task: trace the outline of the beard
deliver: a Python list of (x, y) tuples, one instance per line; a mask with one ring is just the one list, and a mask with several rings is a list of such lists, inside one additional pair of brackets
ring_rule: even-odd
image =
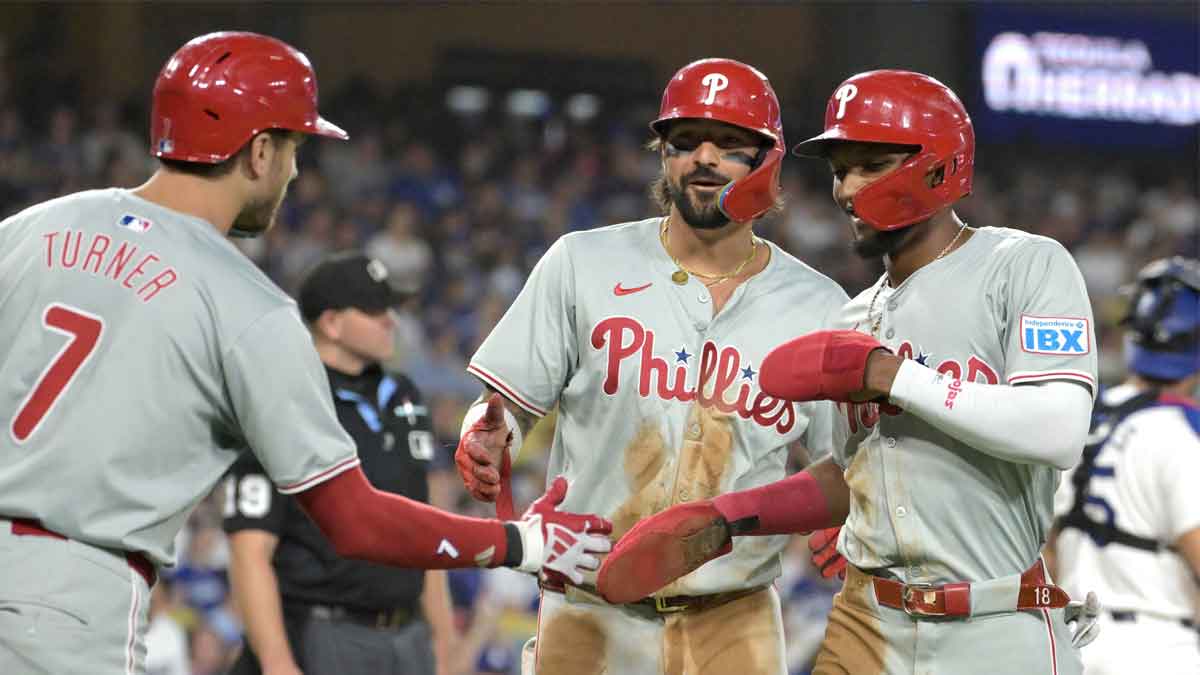
[(266, 232), (273, 226), (285, 194), (285, 190), (280, 190), (279, 194), (273, 198), (259, 199), (248, 202), (235, 219), (231, 232), (243, 237), (256, 237)]
[(728, 180), (713, 173), (696, 172), (683, 178), (678, 186), (667, 179), (667, 188), (670, 199), (688, 225), (697, 229), (719, 229), (730, 222), (718, 205), (719, 192), (710, 193), (712, 195), (693, 198), (686, 191), (687, 184), (692, 180), (700, 178), (709, 178), (717, 180)]
[(884, 231), (878, 231), (866, 225), (868, 233), (852, 240), (851, 245), (852, 250), (860, 257), (866, 259), (878, 258), (895, 253), (904, 243), (911, 228), (903, 228), (898, 230)]

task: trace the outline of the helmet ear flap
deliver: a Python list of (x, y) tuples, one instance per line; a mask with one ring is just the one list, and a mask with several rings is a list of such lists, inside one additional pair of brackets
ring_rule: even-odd
[(759, 217), (775, 206), (780, 193), (780, 176), (785, 150), (777, 144), (761, 153), (762, 158), (757, 167), (746, 176), (725, 186), (718, 197), (718, 207), (727, 218), (734, 222), (746, 222)]

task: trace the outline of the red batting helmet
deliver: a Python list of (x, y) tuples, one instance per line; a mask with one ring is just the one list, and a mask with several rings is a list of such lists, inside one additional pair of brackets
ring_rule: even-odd
[(736, 223), (757, 218), (774, 206), (779, 192), (779, 176), (785, 145), (778, 99), (765, 75), (749, 65), (731, 59), (711, 58), (694, 61), (680, 69), (671, 79), (663, 95), (659, 117), (650, 124), (651, 129), (664, 139), (668, 122), (679, 119), (712, 119), (754, 131), (770, 141), (772, 145), (760, 157), (756, 167), (750, 174), (725, 186), (718, 198), (718, 206), (726, 216)]
[[(975, 144), (972, 123), (961, 101), (950, 89), (932, 77), (913, 72), (897, 70), (876, 70), (855, 75), (838, 86), (827, 104), (824, 133), (798, 144), (793, 151), (798, 156), (828, 157), (830, 144), (843, 141), (871, 142), (919, 146), (919, 150), (898, 169), (859, 191), (854, 198), (854, 213), (876, 230), (885, 231), (899, 229), (924, 220), (971, 192)], [(932, 173), (936, 179), (932, 188), (928, 177)]]
[(233, 155), (256, 134), (269, 129), (283, 129), (347, 140), (348, 133), (319, 116), (317, 109), (317, 80), (311, 64), (303, 53), (275, 38), (248, 32), (217, 32), (198, 37), (185, 44), (170, 58), (160, 73), (154, 87), (151, 127), (152, 152), (156, 157), (199, 163), (219, 163)]

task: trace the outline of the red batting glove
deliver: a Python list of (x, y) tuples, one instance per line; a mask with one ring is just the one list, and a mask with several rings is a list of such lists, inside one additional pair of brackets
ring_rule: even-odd
[(837, 543), (841, 526), (814, 531), (808, 540), (808, 544), (811, 554), (810, 560), (819, 571), (822, 577), (829, 579), (836, 575), (844, 580), (846, 575), (847, 561), (837, 550)]
[[(511, 470), (511, 462), (507, 449), (512, 437), (504, 418), (504, 404), (501, 395), (494, 392), (488, 400), (485, 414), (473, 423), (461, 437), (455, 453), (455, 462), (466, 489), (477, 500), (488, 502), (496, 501), (501, 496), (502, 488), (506, 488)], [(509, 496), (508, 513), (499, 513), (502, 518), (512, 518), (511, 496)]]
[(765, 358), (760, 367), (760, 386), (763, 392), (776, 398), (791, 401), (831, 400), (852, 403), (851, 395), (865, 389), (865, 373), (868, 356), (876, 349), (888, 349), (871, 336), (852, 330), (823, 330), (810, 333), (777, 346)]
[(642, 520), (626, 533), (601, 565), (597, 580), (598, 592), (610, 603), (626, 603), (642, 599), (715, 558), (728, 553), (733, 549), (729, 524), (710, 500), (677, 505)]

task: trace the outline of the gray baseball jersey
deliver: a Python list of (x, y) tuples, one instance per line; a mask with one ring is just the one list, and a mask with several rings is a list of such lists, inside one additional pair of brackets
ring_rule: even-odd
[[(710, 292), (694, 277), (682, 286), (671, 281), (675, 266), (659, 242), (659, 218), (568, 234), (555, 243), (535, 268), (521, 293), (472, 358), (468, 370), (534, 415), (541, 416), (558, 404), (558, 419), (550, 454), (548, 476), (563, 474), (573, 481), (563, 508), (611, 516), (618, 536), (641, 518), (674, 504), (765, 484), (784, 477), (789, 443), (801, 439), (814, 454), (830, 451), (833, 406), (825, 403), (792, 404), (764, 395), (758, 387), (757, 367), (771, 348), (797, 335), (830, 325), (847, 298), (838, 285), (770, 243), (771, 258), (765, 269), (739, 286), (715, 317)], [(788, 537), (739, 538), (732, 554), (711, 563), (669, 587), (663, 594), (702, 594), (768, 583), (779, 574), (778, 555)]]
[(243, 448), (249, 446), (283, 492), (298, 492), (357, 464), (356, 448), (336, 419), (326, 376), (293, 302), (209, 223), (140, 199), (126, 189), (109, 189), (78, 193), (35, 206), (0, 223), (0, 422), (0, 516), (36, 518), (51, 530), (98, 547), (145, 552), (161, 565), (174, 561), (173, 541), (190, 510), (213, 486)]
[[(844, 468), (851, 493), (851, 508), (839, 547), (849, 562), (863, 569), (885, 568), (902, 580), (915, 583), (941, 583), (993, 579), (1022, 572), (1036, 560), (1051, 523), (1054, 495), (1061, 472), (1048, 465), (1020, 464), (998, 459), (967, 446), (911, 414), (881, 415), (875, 404), (843, 406), (833, 457)], [(879, 340), (899, 354), (963, 381), (1011, 385), (1052, 380), (1074, 380), (1094, 391), (1097, 363), (1091, 308), (1082, 277), (1069, 253), (1054, 240), (1011, 229), (982, 227), (957, 251), (918, 270), (896, 289), (885, 287), (878, 295), (870, 323), (866, 315), (877, 286), (866, 289), (846, 306), (841, 325), (869, 333), (876, 315), (883, 311)], [(1012, 434), (1038, 434), (1039, 429), (1013, 429)]]

